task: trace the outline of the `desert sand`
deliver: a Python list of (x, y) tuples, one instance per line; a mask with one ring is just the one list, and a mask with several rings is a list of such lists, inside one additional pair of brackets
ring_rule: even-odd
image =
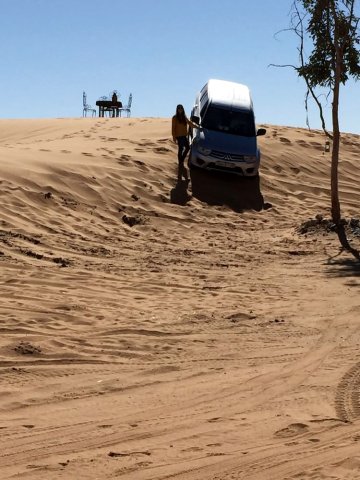
[[(299, 229), (303, 223), (320, 215), (330, 218), (330, 154), (324, 151), (325, 137), (321, 131), (283, 126), (264, 125), (268, 134), (258, 139), (263, 153), (259, 179), (247, 179), (191, 170), (186, 177), (178, 178), (176, 148), (170, 137), (170, 119), (84, 118), (78, 119), (0, 120), (0, 181), (1, 185), (0, 246), (1, 277), (0, 406), (0, 479), (63, 479), (196, 480), (245, 480), (360, 479), (360, 332), (359, 265), (347, 253), (341, 253), (336, 234), (323, 228)], [(344, 133), (341, 140), (340, 193), (344, 218), (357, 218), (360, 200), (359, 135)], [(360, 247), (360, 238), (354, 230), (350, 237), (354, 247)]]

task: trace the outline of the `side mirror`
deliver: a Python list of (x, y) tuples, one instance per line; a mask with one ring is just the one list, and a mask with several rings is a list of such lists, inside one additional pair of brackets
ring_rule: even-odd
[(200, 122), (200, 118), (199, 117), (195, 115), (191, 115), (191, 121), (197, 124), (201, 123)]
[(265, 128), (261, 128), (257, 130), (257, 134), (255, 135), (259, 136), (262, 136), (266, 134), (266, 130)]

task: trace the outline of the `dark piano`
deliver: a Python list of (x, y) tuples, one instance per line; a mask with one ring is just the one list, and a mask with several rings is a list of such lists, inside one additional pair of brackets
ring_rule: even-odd
[(95, 105), (99, 107), (99, 117), (104, 117), (104, 115), (106, 111), (111, 112), (113, 117), (117, 117), (119, 116), (119, 112), (122, 107), (122, 102), (120, 101), (114, 102), (110, 100), (98, 100)]

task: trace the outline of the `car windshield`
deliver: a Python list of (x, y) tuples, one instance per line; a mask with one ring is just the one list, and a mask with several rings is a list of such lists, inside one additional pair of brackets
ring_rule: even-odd
[(202, 127), (210, 130), (229, 133), (235, 135), (249, 137), (255, 137), (255, 128), (254, 117), (251, 112), (239, 110), (230, 110), (211, 105), (210, 105), (202, 122)]

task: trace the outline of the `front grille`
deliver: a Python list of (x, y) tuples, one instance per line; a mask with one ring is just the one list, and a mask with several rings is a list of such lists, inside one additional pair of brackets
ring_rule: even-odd
[(207, 164), (207, 168), (212, 170), (216, 170), (226, 172), (236, 173), (239, 174), (244, 175), (244, 173), (241, 167), (228, 168), (219, 166), (215, 163), (210, 162), (212, 163)]
[(211, 157), (221, 160), (228, 161), (244, 161), (244, 155), (231, 154), (229, 153), (213, 150), (212, 149), (210, 156)]

